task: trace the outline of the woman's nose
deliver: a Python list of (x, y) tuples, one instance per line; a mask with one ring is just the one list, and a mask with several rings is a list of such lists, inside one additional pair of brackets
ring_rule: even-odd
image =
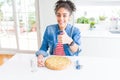
[(61, 15), (60, 20), (63, 20), (63, 17)]

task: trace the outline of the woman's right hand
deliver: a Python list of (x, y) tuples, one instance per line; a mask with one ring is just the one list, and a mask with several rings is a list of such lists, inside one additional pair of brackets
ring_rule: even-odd
[(44, 67), (45, 66), (44, 63), (44, 59), (43, 55), (40, 54), (37, 58), (38, 67)]

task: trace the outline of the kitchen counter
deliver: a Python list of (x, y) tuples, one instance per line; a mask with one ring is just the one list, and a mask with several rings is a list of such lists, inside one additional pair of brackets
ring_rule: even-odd
[(89, 56), (95, 56), (95, 57), (97, 56), (100, 57), (98, 56), (103, 57), (120, 57), (120, 47), (119, 49), (120, 45), (120, 34), (112, 33), (106, 30), (91, 30), (93, 31), (88, 30), (88, 31), (81, 32), (81, 42), (82, 52), (84, 52), (80, 55)]
[[(74, 56), (75, 57), (68, 57), (71, 59), (72, 63), (72, 65), (67, 69), (59, 71), (50, 70), (45, 67), (37, 68), (37, 71), (33, 72), (31, 72), (31, 69), (30, 62), (33, 57), (35, 57), (34, 54), (18, 54), (18, 53), (8, 61), (2, 66), (0, 68), (0, 79), (3, 80), (120, 80), (119, 73), (120, 75), (120, 59), (118, 58), (113, 58), (97, 57), (79, 56), (78, 57)], [(75, 67), (74, 61), (79, 60), (81, 66), (80, 70), (76, 70)]]
[(86, 30), (88, 31), (81, 32), (81, 36), (84, 37), (88, 37), (88, 38), (90, 37), (99, 38), (97, 37), (102, 38), (120, 38), (120, 33), (112, 33), (106, 30), (101, 31), (103, 30)]

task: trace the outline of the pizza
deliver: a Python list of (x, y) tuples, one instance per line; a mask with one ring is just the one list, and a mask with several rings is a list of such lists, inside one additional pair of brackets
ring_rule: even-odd
[(48, 57), (45, 61), (45, 65), (48, 69), (57, 70), (62, 70), (70, 66), (71, 62), (71, 61), (68, 57), (62, 56), (50, 56), (52, 57)]

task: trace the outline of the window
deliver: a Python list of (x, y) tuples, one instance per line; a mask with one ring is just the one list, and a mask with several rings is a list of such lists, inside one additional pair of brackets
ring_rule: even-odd
[(39, 37), (37, 37), (37, 34), (39, 34), (37, 30), (36, 18), (37, 17), (35, 16), (40, 17), (36, 15), (36, 13), (35, 0), (1, 0), (0, 3), (0, 49), (11, 49), (15, 51), (17, 50), (18, 51), (34, 51), (38, 50), (38, 41)]
[(3, 0), (1, 1), (0, 2), (0, 44), (1, 48), (8, 48), (17, 49), (16, 40), (15, 33), (14, 22), (13, 11), (12, 7), (13, 9), (12, 5), (12, 1), (10, 0)]

